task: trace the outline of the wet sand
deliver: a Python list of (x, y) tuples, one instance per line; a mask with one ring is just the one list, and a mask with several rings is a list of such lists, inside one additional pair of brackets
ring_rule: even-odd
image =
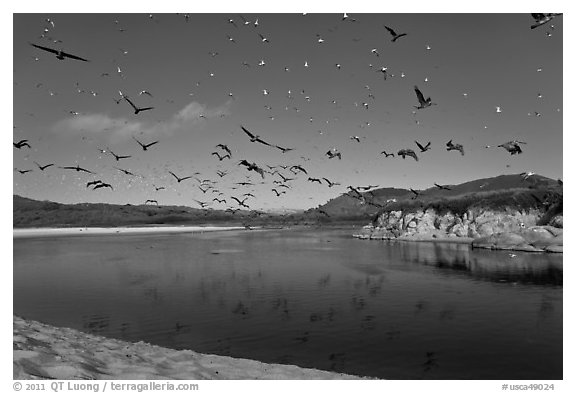
[(306, 380), (360, 379), (361, 377), (313, 369), (307, 369), (291, 365), (269, 364), (247, 359), (239, 359), (223, 356), (202, 354), (189, 350), (175, 350), (148, 344), (143, 342), (133, 343), (83, 333), (73, 329), (56, 327), (14, 316), (13, 321), (13, 378), (18, 380), (27, 379), (61, 379), (65, 380), (88, 379), (123, 380), (157, 380), (161, 379), (208, 380), (220, 379), (229, 380), (285, 380), (289, 379)]

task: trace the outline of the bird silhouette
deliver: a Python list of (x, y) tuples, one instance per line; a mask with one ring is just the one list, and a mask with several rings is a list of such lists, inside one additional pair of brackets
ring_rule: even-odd
[(217, 170), (217, 174), (220, 178), (221, 177), (225, 176), (228, 172), (226, 171)]
[(276, 195), (277, 197), (281, 195), (286, 193), (286, 191), (279, 192), (278, 190), (274, 189), (270, 190), (273, 191)]
[(109, 150), (110, 154), (112, 154), (117, 162), (118, 161), (121, 159), (124, 159), (129, 158), (132, 156), (128, 155), (123, 156), (115, 154), (113, 151)]
[(31, 169), (23, 170), (16, 168), (14, 169), (20, 173), (20, 174), (24, 174), (29, 172), (33, 172), (32, 171)]
[(249, 171), (254, 171), (258, 173), (264, 178), (264, 171), (262, 168), (258, 167), (256, 163), (250, 163), (246, 160), (244, 159), (240, 161), (238, 165), (241, 165), (246, 166)]
[(450, 190), (452, 189), (446, 186), (440, 185), (436, 183), (433, 184), (438, 188), (442, 190)]
[(153, 185), (155, 189), (155, 191), (165, 190), (164, 189), (166, 188), (162, 186), (158, 187), (154, 185)]
[(413, 199), (417, 198), (420, 194), (421, 193), (411, 188), (408, 189), (415, 195), (413, 198)]
[(388, 153), (385, 151), (383, 151), (379, 154), (385, 154), (385, 156), (386, 158), (390, 156), (394, 157), (395, 156), (394, 153)]
[(78, 172), (84, 172), (94, 174), (94, 172), (88, 170), (83, 168), (79, 167), (78, 163), (76, 167), (71, 166), (61, 167), (58, 168), (65, 169), (75, 170)]
[(147, 151), (149, 147), (158, 143), (160, 141), (156, 141), (146, 144), (145, 144), (141, 142), (137, 139), (134, 137), (132, 138), (141, 146), (144, 151)]
[(199, 201), (195, 199), (194, 201), (198, 203), (201, 207), (201, 208), (205, 208), (208, 204), (207, 202)]
[(273, 146), (277, 148), (283, 153), (287, 153), (286, 152), (294, 150), (293, 148), (286, 148), (276, 145)]
[(108, 184), (109, 183), (100, 182), (94, 186), (92, 190), (95, 190), (99, 188), (103, 188), (106, 187), (111, 189), (112, 191), (113, 189), (112, 185)]
[(457, 150), (460, 151), (461, 155), (464, 155), (464, 150), (462, 145), (460, 144), (454, 144), (451, 139), (450, 141), (446, 143), (447, 149), (447, 151), (453, 150)]
[(38, 167), (41, 171), (43, 171), (47, 168), (54, 165), (53, 163), (44, 165), (44, 166), (41, 165), (35, 161), (34, 162)]
[(295, 174), (298, 173), (294, 171), (294, 170), (308, 174), (306, 170), (302, 167), (299, 165), (294, 165), (290, 167), (290, 171)]
[(119, 92), (120, 94), (125, 101), (127, 101), (134, 110), (134, 114), (138, 115), (137, 114), (143, 111), (154, 109), (154, 107), (138, 107), (130, 100), (128, 96), (124, 95), (120, 90)]
[(225, 154), (221, 156), (218, 152), (212, 152), (211, 155), (214, 155), (218, 157), (219, 161), (221, 161), (226, 158), (231, 159), (231, 158), (230, 154)]
[(384, 26), (386, 29), (393, 37), (391, 41), (394, 42), (399, 38), (407, 35), (406, 33), (402, 33), (398, 34), (391, 28), (387, 26)]
[(523, 152), (519, 144), (527, 144), (524, 142), (519, 141), (513, 140), (515, 141), (510, 141), (500, 145), (497, 147), (501, 147), (508, 151), (511, 155), (517, 154), (521, 154)]
[(213, 199), (214, 202), (222, 203), (226, 203), (228, 202), (224, 199), (214, 198)]
[(234, 199), (239, 205), (244, 207), (249, 208), (249, 206), (245, 204), (245, 201), (249, 198), (246, 198), (241, 201), (237, 198), (233, 196), (231, 196), (231, 199)]
[(418, 141), (415, 141), (420, 150), (420, 152), (424, 152), (430, 149), (431, 144), (430, 140), (425, 146), (421, 145)]
[(155, 203), (157, 206), (158, 204), (157, 200), (147, 199), (145, 203), (146, 204), (151, 203)]
[(414, 86), (414, 89), (417, 96), (417, 98), (419, 102), (419, 106), (413, 106), (418, 109), (423, 109), (431, 106), (432, 105), (436, 105), (436, 103), (431, 102), (431, 98), (429, 97), (425, 99), (422, 93), (417, 86)]
[(91, 181), (86, 183), (86, 187), (87, 187), (95, 185), (102, 183), (104, 183), (100, 180), (93, 180), (95, 181)]
[(170, 171), (168, 171), (172, 176), (176, 178), (177, 182), (179, 183), (187, 179), (189, 179), (193, 177), (194, 176), (189, 176), (183, 177), (181, 178), (177, 176), (177, 175)]
[(342, 185), (339, 183), (333, 182), (330, 180), (324, 177), (322, 179), (326, 181), (326, 182), (329, 187), (330, 188), (337, 185)]
[(232, 155), (231, 151), (227, 145), (223, 144), (219, 144), (215, 146), (221, 148), (224, 150), (231, 156)]
[(67, 53), (61, 50), (58, 50), (30, 43), (30, 45), (31, 45), (39, 49), (50, 52), (56, 54), (56, 58), (60, 60), (64, 60), (65, 58), (69, 58), (82, 61), (88, 62), (89, 60)]
[(20, 140), (19, 142), (13, 144), (15, 148), (20, 149), (25, 146), (28, 146), (26, 147), (31, 148), (31, 147), (27, 142), (29, 141), (25, 139), (24, 140)]
[(262, 140), (260, 137), (253, 134), (245, 128), (246, 127), (241, 126), (242, 130), (250, 137), (250, 141), (252, 142), (256, 142), (269, 146), (273, 146), (268, 143)]
[(320, 184), (321, 184), (321, 180), (317, 178), (308, 177), (308, 179), (307, 180), (311, 182), (316, 182)]
[(400, 156), (404, 159), (408, 156), (413, 157), (417, 162), (418, 160), (418, 158), (415, 152), (411, 149), (402, 149), (396, 153), (398, 154), (396, 155)]
[(133, 176), (137, 176), (135, 174), (127, 170), (122, 168), (114, 167), (116, 169), (122, 172), (127, 175)]

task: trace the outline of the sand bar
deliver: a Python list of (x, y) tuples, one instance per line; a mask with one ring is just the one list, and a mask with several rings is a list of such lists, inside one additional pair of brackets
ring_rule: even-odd
[(156, 380), (165, 379), (202, 380), (224, 379), (231, 380), (258, 380), (262, 379), (283, 380), (291, 379), (304, 380), (363, 379), (356, 376), (289, 365), (263, 363), (259, 361), (198, 353), (190, 350), (175, 350), (140, 342), (134, 343), (83, 333), (73, 329), (57, 327), (13, 316), (13, 378), (18, 380), (27, 379), (59, 379), (66, 380), (89, 379), (120, 380)]
[(27, 228), (21, 229), (17, 228), (13, 229), (13, 238), (36, 237), (61, 236), (94, 235), (127, 234), (151, 234), (174, 233), (197, 233), (218, 231), (241, 230), (246, 229), (242, 226), (228, 227), (204, 226), (151, 226), (149, 227), (115, 227), (111, 228), (87, 227), (63, 228)]

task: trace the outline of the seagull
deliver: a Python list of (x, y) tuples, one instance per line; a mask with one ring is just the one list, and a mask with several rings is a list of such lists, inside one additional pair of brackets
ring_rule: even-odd
[(371, 53), (375, 54), (378, 58), (380, 55), (376, 48), (373, 48), (371, 51)]
[(231, 158), (230, 154), (225, 154), (221, 156), (218, 152), (212, 152), (211, 155), (216, 155), (218, 157), (219, 161), (221, 161), (226, 158), (232, 159)]
[(261, 34), (259, 33), (258, 32), (259, 38), (260, 36), (262, 42), (265, 43), (269, 43), (269, 40)]
[(133, 138), (143, 149), (145, 151), (151, 146), (158, 143), (160, 141), (156, 141), (146, 144), (144, 144), (138, 140), (134, 137)]
[(258, 165), (254, 163), (250, 163), (246, 160), (244, 159), (240, 161), (238, 165), (242, 165), (246, 166), (248, 171), (254, 171), (258, 173), (264, 178), (264, 170), (261, 168), (257, 166)]
[(528, 180), (529, 177), (534, 175), (536, 173), (529, 171), (531, 172), (525, 172), (521, 174), (521, 175), (523, 179), (524, 180)]
[(150, 204), (155, 203), (157, 206), (158, 204), (159, 203), (155, 200), (147, 199), (145, 203), (145, 204), (152, 203)]
[(139, 92), (139, 95), (141, 95), (145, 94), (151, 97), (153, 97), (151, 93), (150, 92), (146, 90), (143, 90)]
[(412, 198), (414, 199), (417, 198), (420, 194), (419, 192), (411, 188), (409, 190), (413, 193), (416, 195)]
[(302, 172), (306, 174), (308, 174), (306, 170), (302, 167), (299, 165), (294, 165), (290, 167), (290, 171), (295, 174), (296, 174), (293, 169), (297, 170), (298, 171)]
[(321, 179), (325, 180), (328, 185), (329, 189), (330, 188), (337, 185), (341, 185), (341, 183), (339, 183), (333, 182), (328, 179), (324, 177)]
[(222, 203), (226, 203), (228, 202), (224, 199), (213, 198), (214, 199), (211, 201), (215, 202)]
[(21, 140), (18, 142), (13, 144), (15, 148), (20, 149), (25, 146), (28, 146), (26, 147), (31, 148), (31, 147), (27, 142), (29, 141), (24, 139), (25, 140)]
[(231, 156), (231, 151), (227, 145), (223, 144), (220, 144), (216, 145), (217, 149), (218, 147), (223, 149), (224, 150)]
[(94, 174), (94, 172), (92, 172), (83, 168), (79, 167), (78, 163), (76, 167), (69, 166), (63, 167), (58, 167), (62, 169), (67, 169), (76, 170), (78, 172), (82, 171), (83, 172)]
[(239, 205), (244, 207), (249, 208), (249, 206), (245, 204), (245, 201), (249, 198), (245, 198), (245, 199), (241, 201), (237, 198), (233, 196), (231, 196), (231, 199), (234, 199)]
[(337, 157), (341, 160), (342, 157), (340, 152), (335, 148), (333, 148), (325, 153), (328, 157), (330, 159)]
[(95, 190), (99, 188), (107, 187), (113, 190), (113, 186), (107, 183), (101, 182), (100, 183), (95, 185), (92, 190)]
[(137, 176), (135, 174), (127, 170), (121, 168), (115, 167), (114, 168), (122, 172), (127, 175), (133, 176)]
[(526, 142), (524, 142), (513, 140), (515, 141), (510, 141), (500, 145), (497, 146), (501, 147), (508, 151), (511, 155), (517, 154), (521, 154), (523, 152), (520, 147), (519, 144), (526, 144)]
[(281, 195), (286, 193), (286, 191), (279, 192), (279, 191), (275, 189), (271, 189), (271, 191), (273, 191), (276, 195), (277, 197)]
[(67, 57), (69, 58), (78, 60), (88, 62), (89, 60), (70, 54), (63, 51), (50, 48), (30, 43), (30, 45), (31, 45), (42, 50), (43, 50), (56, 54), (56, 56), (59, 60), (63, 60)]
[(440, 185), (436, 183), (434, 183), (435, 186), (440, 189), (445, 190), (450, 190), (452, 189), (446, 186)]
[(154, 107), (148, 107), (140, 108), (135, 105), (129, 98), (128, 96), (122, 95), (124, 94), (120, 91), (119, 90), (120, 95), (131, 105), (134, 110), (134, 113), (137, 115), (139, 112), (149, 110), (154, 109)]
[(417, 86), (413, 86), (415, 91), (420, 105), (418, 106), (413, 106), (418, 109), (423, 109), (432, 105), (436, 105), (436, 103), (431, 102), (431, 98), (429, 97), (425, 99), (422, 93), (418, 88)]
[(286, 148), (276, 145), (273, 146), (277, 148), (283, 153), (287, 153), (286, 152), (294, 150), (294, 148)]
[(24, 174), (29, 172), (33, 172), (32, 171), (31, 169), (23, 170), (21, 170), (16, 168), (14, 169), (20, 173), (20, 174)]
[(417, 141), (415, 141), (415, 142), (419, 148), (421, 152), (424, 152), (430, 149), (431, 142), (430, 141), (424, 146), (423, 146)]
[(388, 153), (385, 151), (383, 151), (379, 154), (385, 154), (385, 156), (386, 158), (390, 156), (394, 157), (394, 153)]
[(321, 184), (321, 180), (317, 178), (308, 177), (308, 179), (307, 180), (311, 182), (316, 182), (320, 184)]
[(116, 161), (120, 161), (118, 160), (128, 158), (132, 157), (130, 155), (126, 155), (124, 156), (118, 155), (113, 152), (110, 149), (110, 153), (115, 157)]
[(464, 150), (462, 145), (460, 144), (453, 144), (451, 139), (450, 141), (446, 143), (447, 149), (447, 151), (453, 150), (457, 150), (460, 151), (461, 155), (464, 155)]
[(408, 35), (405, 33), (397, 34), (393, 29), (387, 26), (384, 26), (393, 37), (392, 40), (392, 42), (395, 42), (398, 38)]
[(158, 187), (154, 185), (153, 185), (155, 189), (155, 191), (159, 191), (164, 189), (166, 188), (162, 186)]
[(397, 155), (402, 157), (404, 160), (406, 156), (410, 156), (414, 158), (417, 162), (418, 160), (418, 158), (415, 152), (411, 149), (402, 149), (396, 153), (398, 154)]
[(42, 166), (38, 163), (35, 160), (34, 162), (38, 167), (41, 171), (43, 171), (47, 168), (54, 165), (53, 163)]
[(536, 23), (532, 25), (531, 26), (531, 30), (551, 21), (555, 16), (561, 15), (561, 13), (531, 13), (532, 17), (534, 18)]
[(178, 182), (179, 183), (184, 180), (192, 178), (192, 176), (188, 176), (180, 178), (177, 175), (170, 171), (168, 171), (171, 175), (175, 177)]
[(102, 183), (104, 183), (100, 180), (96, 180), (88, 182), (87, 181), (86, 187), (92, 186), (95, 185)]
[(349, 138), (352, 140), (354, 140), (358, 142), (360, 142), (360, 137), (358, 136), (350, 136)]
[(269, 146), (273, 146), (268, 143), (264, 141), (258, 136), (256, 136), (246, 129), (245, 127), (241, 126), (242, 130), (250, 137), (250, 141), (253, 142), (258, 142), (265, 145)]

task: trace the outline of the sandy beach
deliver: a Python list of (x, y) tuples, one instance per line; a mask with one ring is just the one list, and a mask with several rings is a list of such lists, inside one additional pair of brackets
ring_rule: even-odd
[(313, 369), (307, 369), (291, 365), (269, 364), (247, 359), (239, 359), (223, 356), (203, 354), (188, 350), (175, 350), (152, 345), (142, 342), (132, 343), (83, 333), (73, 329), (57, 327), (13, 316), (13, 378), (18, 380), (33, 379), (61, 379), (65, 380), (88, 379), (123, 380), (165, 380), (169, 379), (192, 380), (258, 380), (262, 379), (275, 380), (310, 380), (361, 379), (361, 377)]
[(13, 238), (37, 237), (60, 236), (106, 235), (117, 234), (151, 234), (174, 233), (197, 233), (218, 231), (241, 230), (246, 228), (242, 226), (232, 227), (200, 226), (169, 226), (155, 227), (151, 226), (149, 227), (116, 227), (110, 228), (88, 227), (60, 228), (35, 228), (13, 229)]

